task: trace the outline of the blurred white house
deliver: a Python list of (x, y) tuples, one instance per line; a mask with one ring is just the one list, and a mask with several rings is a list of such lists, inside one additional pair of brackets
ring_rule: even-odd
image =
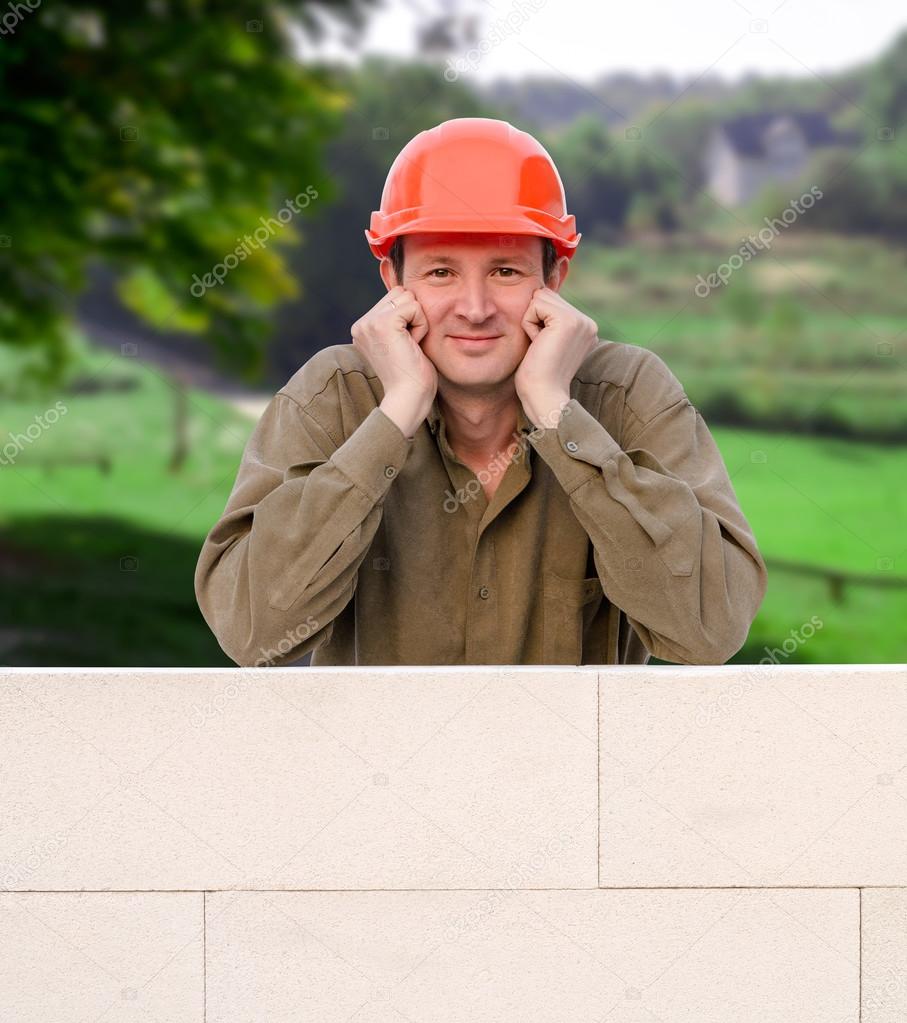
[(708, 190), (720, 203), (733, 207), (747, 203), (767, 184), (797, 179), (804, 173), (812, 155), (817, 149), (835, 146), (854, 147), (860, 138), (856, 133), (842, 132), (835, 129), (824, 112), (769, 111), (744, 115), (721, 122), (713, 131), (705, 151), (705, 174)]

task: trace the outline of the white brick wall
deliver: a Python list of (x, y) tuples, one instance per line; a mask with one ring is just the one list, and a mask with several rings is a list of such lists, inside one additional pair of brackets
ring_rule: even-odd
[(270, 1023), (283, 1020), (349, 1023), (758, 1021), (762, 1023), (893, 1023), (907, 1017), (907, 667), (484, 668), (4, 671), (0, 683), (0, 1022)]

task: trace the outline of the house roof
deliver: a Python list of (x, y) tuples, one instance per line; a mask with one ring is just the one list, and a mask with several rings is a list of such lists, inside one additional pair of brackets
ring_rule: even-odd
[(809, 148), (838, 144), (846, 144), (858, 141), (856, 134), (836, 131), (824, 112), (794, 111), (777, 110), (743, 115), (720, 123), (719, 129), (723, 131), (732, 147), (742, 156), (753, 157), (762, 157), (766, 155), (764, 143), (766, 129), (779, 119), (786, 118), (792, 119), (800, 129)]

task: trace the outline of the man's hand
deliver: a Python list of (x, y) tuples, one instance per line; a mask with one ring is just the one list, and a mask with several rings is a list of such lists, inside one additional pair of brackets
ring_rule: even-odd
[(376, 372), (384, 388), (384, 397), (379, 406), (396, 424), (407, 437), (411, 437), (428, 412), (437, 390), (438, 378), (436, 367), (423, 352), (420, 343), (428, 333), (429, 327), (425, 314), (412, 292), (397, 285), (351, 327), (352, 343)]
[(562, 407), (570, 398), (570, 383), (577, 370), (597, 342), (598, 325), (593, 320), (568, 303), (556, 292), (543, 286), (534, 292), (521, 323), (530, 340), (529, 348), (515, 374), (515, 388), (528, 418), (537, 426), (544, 428), (556, 425)]

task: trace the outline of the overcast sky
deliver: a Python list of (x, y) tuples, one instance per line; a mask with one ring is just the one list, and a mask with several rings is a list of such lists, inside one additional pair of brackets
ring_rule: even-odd
[[(456, 9), (477, 14), (485, 52), (468, 67), (479, 82), (534, 73), (555, 74), (585, 84), (604, 72), (628, 70), (640, 73), (667, 71), (687, 77), (707, 71), (732, 79), (748, 71), (802, 75), (840, 70), (876, 57), (907, 24), (907, 0), (694, 0), (693, 5), (671, 0), (636, 0), (607, 4), (575, 0), (461, 0)], [(414, 27), (418, 11), (437, 12), (445, 10), (444, 0), (385, 0), (383, 7), (372, 14), (362, 51), (409, 57), (415, 53)], [(352, 57), (333, 32), (334, 40), (317, 52), (343, 60)]]

